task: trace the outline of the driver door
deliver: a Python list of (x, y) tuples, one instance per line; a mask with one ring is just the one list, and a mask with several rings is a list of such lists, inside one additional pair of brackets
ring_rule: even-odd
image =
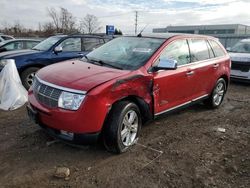
[(71, 37), (73, 38), (68, 38), (62, 41), (58, 46), (63, 48), (61, 52), (55, 52), (53, 53), (53, 57), (55, 62), (58, 62), (70, 59), (79, 58), (83, 57), (85, 55), (82, 51), (82, 39), (79, 37)]
[[(153, 91), (154, 103), (154, 107), (155, 115), (159, 115), (172, 109), (186, 104), (191, 100), (193, 94), (194, 94), (192, 86), (193, 81), (192, 72), (188, 64), (190, 63), (190, 56), (189, 47), (186, 39), (181, 39), (172, 42), (163, 49), (158, 61), (169, 59), (177, 60), (177, 66), (178, 66), (176, 70), (161, 70), (154, 73), (154, 84)], [(153, 65), (156, 66), (158, 65)]]

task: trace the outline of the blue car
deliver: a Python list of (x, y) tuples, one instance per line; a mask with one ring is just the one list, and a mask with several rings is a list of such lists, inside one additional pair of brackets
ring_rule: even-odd
[(92, 35), (57, 35), (48, 38), (38, 44), (30, 50), (20, 50), (0, 53), (0, 72), (3, 67), (3, 62), (1, 66), (1, 61), (8, 59), (14, 59), (20, 76), (23, 84), (26, 89), (27, 89), (32, 85), (34, 76), (37, 71), (41, 68), (48, 65), (70, 59), (81, 58), (94, 49), (100, 46), (106, 42), (108, 38)]

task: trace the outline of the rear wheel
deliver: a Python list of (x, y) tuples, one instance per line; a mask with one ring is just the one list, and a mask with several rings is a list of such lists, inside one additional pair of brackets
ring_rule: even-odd
[(217, 82), (214, 88), (212, 93), (209, 98), (205, 100), (205, 104), (212, 108), (218, 108), (221, 104), (224, 98), (226, 91), (226, 83), (224, 79), (222, 78), (220, 78)]
[(139, 109), (136, 104), (126, 101), (121, 101), (114, 105), (109, 114), (106, 123), (105, 121), (104, 134), (103, 133), (104, 140), (104, 144), (107, 150), (116, 153), (121, 153), (126, 151), (133, 145), (134, 145), (137, 140), (141, 128), (142, 120), (141, 122), (141, 117)]
[(28, 90), (32, 84), (36, 73), (40, 68), (36, 67), (32, 67), (25, 69), (21, 74), (21, 80), (23, 84), (24, 87)]

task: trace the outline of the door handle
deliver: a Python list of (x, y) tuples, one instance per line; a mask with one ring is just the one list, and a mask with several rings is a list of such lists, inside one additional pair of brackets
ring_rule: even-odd
[(190, 76), (194, 74), (194, 71), (190, 71), (185, 74), (188, 76)]
[(214, 63), (213, 68), (215, 68), (215, 69), (219, 67), (219, 64), (215, 64)]

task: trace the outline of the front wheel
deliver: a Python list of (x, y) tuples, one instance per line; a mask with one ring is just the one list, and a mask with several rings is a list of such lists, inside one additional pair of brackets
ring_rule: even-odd
[(105, 123), (103, 133), (104, 140), (104, 144), (107, 150), (116, 153), (121, 153), (126, 151), (137, 141), (142, 122), (141, 118), (140, 111), (136, 104), (126, 101), (121, 101), (114, 105), (111, 110)]
[(36, 73), (40, 68), (36, 67), (30, 67), (26, 69), (21, 73), (21, 80), (23, 84), (24, 87), (28, 90), (32, 84)]
[(222, 78), (220, 78), (217, 82), (212, 92), (212, 93), (209, 98), (205, 100), (205, 104), (212, 108), (218, 108), (221, 104), (224, 98), (226, 91), (227, 87), (226, 89), (226, 83), (224, 79)]

